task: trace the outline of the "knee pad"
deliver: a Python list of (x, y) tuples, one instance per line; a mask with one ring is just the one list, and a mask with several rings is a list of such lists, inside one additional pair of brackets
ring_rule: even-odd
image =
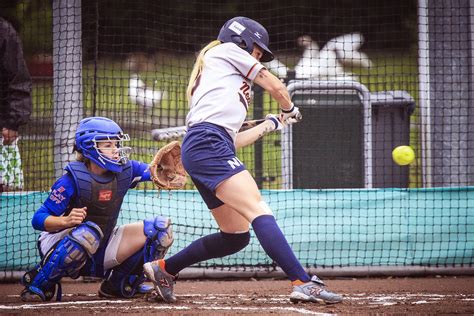
[(101, 242), (104, 237), (100, 227), (93, 222), (88, 221), (83, 223), (82, 223), (70, 232), (70, 237), (83, 247), (83, 248), (87, 253), (90, 257), (95, 254)]
[(144, 233), (147, 238), (145, 243), (144, 254), (144, 263), (149, 262), (158, 259), (164, 258), (168, 250), (174, 241), (173, 234), (171, 226), (171, 222), (169, 218), (161, 216), (156, 217), (151, 219), (144, 219)]
[(249, 232), (241, 233), (236, 233), (232, 234), (223, 232), (220, 232), (222, 236), (222, 238), (226, 241), (229, 246), (229, 248), (234, 250), (234, 252), (238, 252), (244, 248), (249, 244), (250, 240), (250, 234)]
[(81, 269), (85, 264), (88, 258), (96, 252), (101, 240), (103, 237), (101, 230), (95, 223), (89, 222), (85, 222), (78, 226), (62, 239), (45, 255), (40, 264), (23, 276), (22, 282), (26, 287), (25, 291), (38, 296), (44, 301), (49, 301), (54, 295), (56, 285), (59, 285), (57, 296), (58, 301), (61, 297), (61, 288), (59, 282), (62, 277), (67, 276), (73, 278), (77, 278)]

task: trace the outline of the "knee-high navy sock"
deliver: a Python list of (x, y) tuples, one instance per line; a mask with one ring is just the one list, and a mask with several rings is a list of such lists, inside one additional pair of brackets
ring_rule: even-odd
[(195, 263), (210, 259), (223, 257), (237, 252), (248, 245), (250, 238), (250, 233), (229, 234), (229, 233), (221, 232), (205, 236), (193, 242), (188, 246), (173, 256), (165, 260), (165, 268), (168, 273), (175, 275), (183, 269)]
[(275, 220), (274, 216), (270, 215), (262, 215), (252, 220), (252, 225), (255, 233), (260, 243), (265, 251), (282, 269), (287, 275), (291, 281), (299, 280), (303, 282), (309, 282), (310, 278), (303, 268), (298, 260), (295, 256), (287, 241)]

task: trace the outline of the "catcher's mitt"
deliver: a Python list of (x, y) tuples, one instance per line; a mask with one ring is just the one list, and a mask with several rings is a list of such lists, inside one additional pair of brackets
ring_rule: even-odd
[(151, 175), (151, 179), (158, 189), (165, 189), (167, 190), (180, 189), (184, 187), (186, 183), (186, 175), (184, 167), (181, 160), (181, 144), (177, 141), (173, 141), (160, 149), (156, 154), (149, 166)]

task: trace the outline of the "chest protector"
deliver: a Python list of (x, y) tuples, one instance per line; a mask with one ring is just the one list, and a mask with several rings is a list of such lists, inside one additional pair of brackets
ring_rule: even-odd
[(102, 243), (106, 243), (113, 229), (116, 225), (123, 199), (130, 186), (132, 179), (132, 169), (130, 161), (125, 165), (121, 173), (116, 173), (108, 172), (107, 174), (100, 176), (91, 173), (83, 162), (72, 162), (64, 169), (73, 176), (77, 192), (76, 198), (71, 201), (70, 208), (74, 208), (87, 207), (87, 215), (84, 221), (92, 221), (100, 227), (104, 235)]

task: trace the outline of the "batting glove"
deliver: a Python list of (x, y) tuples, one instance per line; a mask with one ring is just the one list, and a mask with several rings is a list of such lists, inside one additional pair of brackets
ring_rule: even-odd
[(274, 127), (273, 131), (281, 130), (287, 126), (291, 125), (299, 121), (295, 120), (297, 119), (290, 118), (283, 122), (281, 120), (281, 115), (279, 116), (272, 114), (268, 114), (264, 119), (272, 121), (274, 125)]
[(292, 108), (289, 110), (281, 110), (281, 121), (285, 122), (290, 118), (295, 120), (298, 121), (302, 120), (302, 115), (298, 107), (294, 106), (293, 102), (292, 104)]

